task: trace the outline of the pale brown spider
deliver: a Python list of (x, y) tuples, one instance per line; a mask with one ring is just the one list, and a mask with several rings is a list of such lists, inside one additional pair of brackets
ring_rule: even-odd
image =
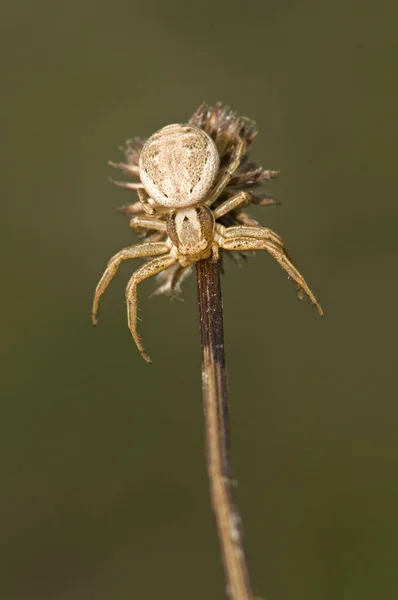
[(163, 128), (150, 137), (142, 148), (139, 159), (139, 166), (133, 165), (123, 167), (127, 172), (140, 177), (140, 183), (122, 184), (129, 189), (136, 189), (143, 209), (148, 216), (134, 216), (130, 223), (133, 229), (157, 231), (165, 238), (161, 241), (151, 241), (123, 249), (111, 258), (95, 290), (92, 314), (93, 324), (96, 324), (100, 298), (115, 275), (122, 261), (131, 258), (157, 257), (141, 266), (131, 277), (126, 288), (128, 326), (139, 350), (146, 361), (150, 362), (137, 330), (137, 287), (138, 283), (177, 264), (182, 271), (202, 259), (212, 256), (218, 261), (220, 249), (240, 252), (244, 251), (267, 250), (297, 284), (300, 294), (306, 294), (322, 317), (323, 311), (307, 284), (288, 256), (282, 240), (276, 233), (265, 227), (245, 225), (227, 227), (216, 221), (225, 215), (250, 203), (251, 195), (246, 191), (241, 191), (212, 208), (230, 182), (242, 159), (246, 145), (239, 137), (226, 168), (220, 169), (220, 159), (216, 144), (204, 130), (192, 124), (173, 124)]

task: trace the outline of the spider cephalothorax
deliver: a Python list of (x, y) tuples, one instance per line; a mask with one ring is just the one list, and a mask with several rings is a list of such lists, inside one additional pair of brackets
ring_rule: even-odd
[(126, 289), (128, 324), (133, 337), (144, 359), (150, 362), (137, 331), (137, 286), (140, 281), (163, 272), (169, 274), (160, 291), (174, 290), (186, 272), (194, 263), (211, 255), (218, 260), (221, 251), (241, 252), (266, 249), (297, 284), (300, 294), (306, 294), (322, 316), (322, 309), (303, 278), (290, 259), (281, 238), (271, 230), (260, 226), (241, 210), (257, 198), (248, 191), (262, 180), (272, 176), (277, 172), (267, 172), (251, 165), (240, 171), (239, 167), (247, 162), (246, 149), (255, 133), (252, 122), (239, 118), (229, 118), (220, 119), (221, 106), (217, 105), (219, 112), (208, 113), (211, 118), (205, 120), (200, 108), (188, 124), (175, 124), (164, 127), (149, 138), (147, 142), (137, 144), (139, 149), (130, 163), (114, 165), (139, 178), (141, 182), (121, 184), (125, 188), (137, 190), (141, 202), (130, 207), (131, 227), (136, 230), (147, 231), (147, 239), (144, 243), (123, 249), (111, 259), (96, 289), (93, 307), (93, 323), (96, 325), (99, 301), (122, 261), (130, 258), (157, 257), (141, 266), (132, 276)]

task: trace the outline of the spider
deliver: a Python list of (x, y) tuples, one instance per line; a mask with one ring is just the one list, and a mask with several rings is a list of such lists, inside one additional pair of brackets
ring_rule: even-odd
[(140, 183), (128, 184), (131, 189), (136, 189), (145, 215), (133, 217), (130, 223), (132, 229), (158, 231), (165, 237), (163, 241), (151, 241), (125, 248), (111, 258), (95, 290), (92, 314), (93, 325), (97, 323), (100, 298), (115, 275), (122, 261), (127, 259), (155, 257), (134, 272), (127, 285), (126, 292), (128, 327), (141, 354), (147, 363), (151, 362), (137, 331), (137, 285), (143, 280), (158, 274), (176, 264), (183, 268), (188, 267), (200, 260), (212, 256), (215, 261), (219, 259), (220, 249), (228, 251), (246, 251), (267, 250), (296, 283), (301, 296), (305, 293), (322, 317), (322, 309), (300, 273), (289, 258), (282, 240), (278, 234), (267, 227), (244, 225), (226, 227), (217, 221), (231, 211), (244, 207), (252, 201), (248, 191), (240, 191), (212, 208), (216, 200), (221, 196), (240, 164), (247, 144), (239, 137), (228, 164), (221, 170), (219, 153), (213, 139), (202, 129), (192, 124), (173, 124), (162, 128), (151, 136), (144, 144), (139, 159), (139, 165), (130, 167), (131, 173), (140, 177)]

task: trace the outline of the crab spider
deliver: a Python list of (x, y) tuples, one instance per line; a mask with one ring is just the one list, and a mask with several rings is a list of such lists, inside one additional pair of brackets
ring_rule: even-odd
[(200, 260), (212, 256), (218, 260), (220, 249), (231, 251), (267, 250), (296, 283), (301, 294), (305, 294), (322, 316), (323, 311), (304, 279), (289, 257), (279, 235), (265, 227), (245, 225), (226, 227), (216, 221), (221, 217), (250, 203), (251, 197), (247, 191), (240, 191), (213, 209), (211, 207), (227, 187), (240, 163), (245, 149), (243, 141), (237, 143), (228, 165), (220, 170), (220, 160), (216, 145), (206, 132), (193, 125), (174, 124), (163, 128), (150, 137), (143, 147), (141, 152), (138, 171), (141, 183), (135, 184), (145, 216), (134, 216), (131, 221), (131, 227), (161, 232), (166, 236), (164, 241), (148, 242), (125, 248), (112, 257), (95, 290), (92, 314), (93, 325), (97, 323), (99, 301), (124, 259), (153, 257), (132, 274), (126, 289), (127, 313), (129, 329), (141, 354), (146, 361), (151, 362), (137, 331), (137, 287), (138, 283), (163, 271), (176, 263), (183, 268), (188, 267)]

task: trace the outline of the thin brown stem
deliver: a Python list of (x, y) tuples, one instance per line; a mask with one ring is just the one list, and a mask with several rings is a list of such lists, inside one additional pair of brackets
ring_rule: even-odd
[(224, 345), (223, 326), (223, 314), (219, 262), (210, 258), (197, 262), (196, 266), (202, 349), (202, 377), (208, 472), (211, 498), (224, 565), (227, 595), (232, 600), (250, 600), (254, 598), (251, 585), (246, 557), (243, 545), (243, 538), (240, 517), (232, 496), (229, 459), (229, 423), (227, 378)]

